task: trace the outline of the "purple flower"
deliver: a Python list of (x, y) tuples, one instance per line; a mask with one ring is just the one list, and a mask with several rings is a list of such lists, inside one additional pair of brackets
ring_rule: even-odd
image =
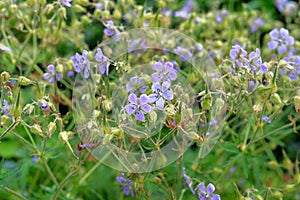
[(32, 162), (37, 163), (39, 159), (40, 158), (36, 155), (35, 154), (32, 158)]
[(82, 71), (83, 69), (84, 71), (84, 78), (88, 78), (89, 76), (90, 65), (90, 61), (87, 59), (88, 53), (88, 51), (84, 50), (83, 50), (81, 55), (77, 53), (69, 59), (74, 63), (74, 69), (77, 73)]
[(193, 195), (194, 194), (195, 196), (196, 193), (194, 189), (192, 188), (192, 184), (190, 179), (186, 174), (185, 168), (183, 168), (182, 171), (184, 179), (186, 183), (190, 189)]
[(293, 1), (283, 0), (275, 0), (275, 4), (279, 12), (285, 14), (286, 16), (290, 16), (296, 13), (297, 13), (298, 5), (297, 3)]
[(249, 85), (250, 87), (254, 87), (255, 85), (255, 81), (251, 80), (249, 83)]
[(170, 90), (169, 89), (171, 85), (170, 82), (164, 81), (161, 86), (159, 82), (155, 82), (152, 87), (152, 92), (153, 90), (154, 94), (150, 94), (149, 97), (149, 103), (156, 103), (156, 106), (159, 108), (163, 109), (164, 107), (164, 100), (165, 100), (169, 101), (173, 99), (173, 92)]
[(289, 35), (289, 31), (286, 29), (282, 28), (281, 27), (279, 31), (277, 28), (275, 28), (269, 33), (271, 40), (272, 41), (268, 42), (268, 46), (270, 50), (274, 50), (274, 49), (278, 48), (278, 53), (281, 54), (285, 53), (287, 50), (287, 49), (288, 46), (292, 46), (294, 43), (294, 37), (290, 36)]
[(251, 24), (251, 33), (252, 33), (256, 32), (259, 28), (263, 26), (265, 23), (260, 17), (258, 17), (254, 19), (253, 20)]
[(228, 10), (224, 9), (222, 10), (218, 12), (217, 11), (216, 18), (216, 23), (220, 24), (220, 22), (221, 24), (223, 20), (228, 14)]
[(272, 124), (272, 122), (271, 118), (270, 120), (268, 116), (263, 116), (262, 119), (263, 122), (266, 122), (270, 124), (271, 122)]
[(52, 84), (53, 84), (55, 80), (58, 81), (60, 81), (62, 79), (62, 75), (61, 73), (57, 73), (55, 69), (55, 66), (51, 64), (52, 65), (47, 66), (47, 70), (48, 72), (44, 74), (44, 80), (48, 80), (49, 78), (49, 83)]
[(258, 67), (260, 69), (259, 72), (259, 73), (263, 74), (267, 72), (268, 70), (267, 65), (266, 67), (263, 63), (262, 65), (262, 60), (260, 54), (261, 54), (259, 49), (257, 47), (255, 53), (254, 51), (249, 54), (249, 59), (245, 59), (246, 61), (246, 65), (251, 68), (251, 71), (252, 69), (253, 73), (256, 73)]
[(180, 10), (174, 12), (174, 17), (179, 17), (185, 19), (187, 19), (195, 6), (194, 3), (194, 1), (192, 0), (187, 0), (183, 6)]
[(73, 1), (71, 0), (61, 0), (61, 1), (65, 6), (70, 7), (71, 7), (71, 4), (69, 4)]
[(103, 21), (103, 25), (107, 28), (104, 29), (104, 34), (110, 37), (113, 36), (114, 39), (117, 43), (120, 39), (119, 37), (121, 33), (120, 32), (114, 24), (113, 21), (109, 20), (107, 21), (109, 22), (105, 23)]
[(289, 0), (275, 0), (275, 4), (279, 12), (283, 13), (285, 9), (286, 5), (288, 1)]
[(244, 62), (245, 62), (247, 54), (247, 51), (243, 49), (240, 45), (235, 45), (235, 47), (234, 45), (230, 51), (230, 58), (233, 63), (234, 61), (234, 64), (240, 68), (242, 67)]
[(142, 94), (139, 99), (139, 101), (137, 95), (134, 93), (133, 93), (128, 96), (128, 101), (131, 103), (125, 106), (126, 111), (129, 115), (133, 115), (131, 114), (135, 113), (135, 119), (139, 121), (145, 122), (145, 117), (144, 112), (148, 114), (151, 112), (151, 107), (148, 103), (148, 97), (146, 94)]
[(178, 46), (172, 51), (176, 54), (180, 56), (180, 60), (184, 62), (187, 61), (191, 61), (192, 59), (192, 53), (188, 50), (185, 49), (180, 46)]
[(145, 93), (145, 92), (147, 88), (148, 87), (144, 85), (144, 81), (143, 78), (136, 76), (131, 78), (130, 79), (130, 83), (127, 83), (126, 86), (126, 91), (129, 92), (134, 91), (136, 95), (137, 94), (136, 91), (139, 90), (142, 94)]
[(96, 61), (100, 63), (99, 66), (100, 73), (103, 74), (105, 73), (108, 77), (109, 71), (109, 63), (107, 57), (105, 57), (101, 49), (99, 48), (97, 48), (95, 56)]
[(9, 52), (13, 50), (9, 47), (3, 45), (1, 46), (0, 47), (0, 51), (8, 51)]
[(176, 80), (177, 76), (178, 67), (176, 71), (176, 66), (174, 66), (174, 63), (170, 62), (162, 63), (164, 62), (158, 62), (152, 65), (152, 69), (156, 71), (156, 72), (151, 75), (151, 77), (154, 82), (167, 81)]
[(41, 100), (40, 100), (39, 104), (42, 109), (47, 109), (49, 105), (48, 106), (48, 102), (43, 99)]
[(125, 178), (124, 173), (120, 173), (122, 174), (118, 177), (116, 177), (116, 180), (122, 185), (124, 193), (126, 194), (124, 195), (128, 195), (130, 194), (133, 198), (134, 194), (134, 193), (132, 189), (132, 181), (129, 179)]
[(216, 194), (214, 194), (215, 188), (215, 186), (211, 183), (208, 184), (206, 188), (203, 183), (200, 183), (198, 186), (199, 193), (198, 194), (199, 200), (221, 200), (221, 199), (220, 195)]
[(10, 113), (11, 110), (13, 106), (11, 103), (11, 105), (9, 104), (8, 103), (5, 99), (3, 102), (3, 106), (1, 110), (3, 112), (1, 113), (9, 117), (10, 119), (12, 117)]

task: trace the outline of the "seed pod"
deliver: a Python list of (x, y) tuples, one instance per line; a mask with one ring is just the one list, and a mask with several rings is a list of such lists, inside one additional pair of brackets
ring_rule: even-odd
[(201, 105), (203, 109), (208, 110), (211, 108), (212, 104), (212, 97), (210, 93), (209, 93), (204, 96), (202, 102), (201, 100)]
[(50, 122), (48, 126), (48, 137), (51, 137), (52, 135), (55, 131), (57, 127), (56, 128), (56, 123), (54, 122)]
[(6, 7), (6, 3), (2, 1), (0, 1), (0, 9), (2, 9)]
[(296, 112), (300, 113), (300, 96), (295, 96), (294, 99), (294, 104)]
[(18, 80), (19, 84), (22, 86), (26, 86), (32, 83), (31, 80), (23, 76), (20, 76)]
[(8, 72), (5, 71), (1, 73), (2, 82), (6, 82), (9, 81), (10, 75)]
[(12, 4), (10, 7), (11, 11), (14, 13), (16, 13), (18, 9), (18, 6), (16, 4)]
[(113, 107), (112, 102), (111, 100), (104, 100), (102, 104), (103, 104), (103, 108), (108, 112), (110, 112), (112, 109), (112, 105)]
[(282, 104), (282, 102), (280, 97), (277, 93), (273, 93), (275, 94), (272, 94), (270, 98), (272, 102), (272, 103), (277, 104)]
[(39, 135), (41, 135), (42, 137), (43, 133), (43, 132), (41, 128), (38, 124), (34, 124), (31, 128), (32, 129), (30, 129), (32, 133)]

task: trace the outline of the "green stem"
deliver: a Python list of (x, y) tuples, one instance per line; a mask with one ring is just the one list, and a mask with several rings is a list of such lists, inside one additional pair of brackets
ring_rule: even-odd
[(99, 160), (98, 164), (97, 162), (96, 165), (93, 166), (80, 180), (79, 183), (80, 186), (95, 170), (102, 164)]
[(3, 190), (13, 195), (19, 199), (24, 200), (26, 200), (26, 198), (24, 197), (19, 193), (7, 187), (2, 188), (5, 189)]
[(52, 180), (56, 186), (59, 186), (59, 184), (55, 176), (51, 170), (47, 162), (48, 161), (43, 160), (43, 163)]
[(61, 183), (55, 193), (51, 199), (51, 200), (55, 200), (59, 197), (58, 196), (66, 183), (67, 183), (69, 179), (73, 176), (78, 173), (78, 170), (73, 170), (75, 171), (70, 172)]
[(18, 120), (16, 121), (15, 121), (4, 131), (0, 137), (0, 143), (1, 141), (6, 134), (16, 126), (19, 122)]

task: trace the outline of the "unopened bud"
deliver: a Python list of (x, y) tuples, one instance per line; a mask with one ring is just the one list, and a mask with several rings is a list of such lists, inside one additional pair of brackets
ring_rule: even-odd
[(43, 5), (47, 3), (47, 0), (38, 0), (38, 3), (39, 5)]
[(212, 104), (212, 97), (210, 93), (209, 93), (207, 94), (203, 97), (203, 98), (201, 102), (201, 105), (203, 109), (208, 110), (211, 108)]
[(1, 1), (0, 2), (0, 9), (2, 9), (6, 7), (6, 6), (5, 2)]
[(26, 86), (30, 84), (31, 84), (31, 80), (23, 76), (20, 76), (18, 80), (19, 84), (22, 86)]
[(217, 98), (215, 103), (216, 107), (220, 109), (221, 108), (223, 107), (225, 103), (223, 99), (221, 98)]
[(36, 0), (27, 0), (27, 5), (30, 7), (34, 7), (36, 4)]
[(1, 73), (1, 76), (2, 82), (6, 82), (9, 81), (10, 75), (8, 72), (5, 71)]
[(2, 117), (1, 115), (1, 125), (5, 126), (6, 127), (10, 125), (11, 124), (11, 120), (7, 115), (3, 115)]
[(42, 129), (41, 128), (38, 124), (34, 124), (31, 128), (32, 129), (30, 129), (32, 133), (39, 135), (42, 135), (43, 133)]
[(272, 94), (270, 98), (273, 103), (276, 104), (281, 104), (282, 102), (280, 97), (277, 93), (273, 93), (275, 94)]
[(120, 20), (122, 17), (122, 13), (117, 9), (116, 9), (113, 14), (114, 18), (118, 20)]
[(75, 11), (80, 13), (83, 12), (83, 13), (86, 12), (86, 9), (83, 7), (77, 4), (75, 6)]
[(13, 13), (17, 13), (18, 7), (16, 4), (12, 4), (10, 7), (10, 8)]
[(54, 8), (55, 7), (51, 4), (48, 4), (45, 9), (45, 12), (48, 14), (52, 12)]
[(58, 64), (56, 67), (56, 72), (61, 73), (63, 73), (64, 69), (63, 65), (62, 64)]
[(294, 104), (296, 112), (300, 113), (300, 96), (295, 96), (294, 99)]
[(58, 11), (65, 20), (67, 17), (67, 12), (65, 7), (60, 7)]
[(67, 141), (70, 140), (72, 137), (73, 139), (74, 133), (70, 131), (62, 131), (64, 132), (60, 132), (59, 135), (59, 139), (65, 142), (69, 142)]
[(108, 112), (110, 112), (112, 109), (112, 101), (110, 100), (104, 100), (103, 103), (103, 108)]
[(51, 137), (52, 135), (55, 131), (57, 127), (56, 128), (56, 123), (54, 122), (50, 122), (48, 126), (48, 137)]
[(104, 19), (108, 19), (110, 16), (110, 12), (107, 10), (103, 11), (102, 11), (101, 15), (102, 13), (102, 18)]
[(31, 104), (27, 104), (23, 109), (23, 113), (26, 115), (30, 115), (32, 112), (34, 108), (35, 107)]

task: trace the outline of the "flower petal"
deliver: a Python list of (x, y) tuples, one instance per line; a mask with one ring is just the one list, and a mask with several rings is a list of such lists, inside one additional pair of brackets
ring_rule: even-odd
[(208, 194), (212, 194), (215, 190), (215, 186), (211, 183), (210, 182), (207, 186), (207, 192)]
[(287, 50), (287, 49), (286, 45), (283, 44), (279, 46), (278, 49), (278, 53), (281, 54), (285, 53)]
[(289, 35), (289, 31), (287, 29), (283, 28), (281, 28), (279, 32), (280, 32), (281, 39), (282, 38), (284, 38), (288, 36)]
[(288, 36), (285, 41), (286, 43), (286, 44), (290, 45), (290, 46), (294, 44), (294, 37), (290, 36)]
[(153, 70), (160, 72), (163, 70), (163, 66), (162, 63), (158, 62), (152, 65), (152, 67)]
[(147, 86), (142, 86), (140, 89), (140, 91), (142, 94), (145, 93), (146, 89), (147, 91)]
[(135, 112), (135, 111), (137, 107), (134, 105), (125, 105), (126, 112), (130, 115)]
[(138, 99), (136, 94), (134, 93), (132, 93), (128, 96), (128, 100), (131, 104), (138, 105)]
[(162, 78), (162, 74), (161, 74), (157, 72), (156, 72), (152, 74), (151, 77), (154, 82), (160, 82)]
[(126, 91), (129, 92), (134, 89), (130, 83), (127, 83), (126, 86)]
[(141, 107), (142, 110), (149, 114), (151, 111), (151, 106), (147, 104), (143, 105)]
[(47, 70), (50, 72), (54, 73), (55, 72), (55, 68), (54, 65), (50, 64), (52, 65), (47, 66)]
[(212, 196), (211, 199), (212, 200), (221, 200), (221, 199), (220, 195), (216, 194)]
[(148, 97), (148, 103), (154, 103), (157, 99), (157, 95), (155, 94), (150, 94)]
[(170, 88), (171, 85), (170, 82), (165, 81), (165, 82), (162, 83), (162, 91), (163, 93)]
[(148, 96), (146, 94), (142, 94), (140, 97), (140, 105), (143, 105), (148, 103)]
[(177, 74), (175, 70), (170, 72), (169, 71), (168, 77), (172, 80), (176, 80), (177, 76)]
[(279, 32), (277, 28), (275, 29), (273, 29), (269, 34), (272, 39), (278, 39), (279, 37)]
[(145, 121), (145, 117), (143, 112), (140, 110), (139, 110), (136, 112), (135, 119), (143, 122)]
[(199, 191), (203, 193), (206, 193), (206, 189), (204, 183), (200, 183), (198, 186)]
[(169, 101), (173, 99), (173, 92), (169, 90), (165, 92), (164, 91), (163, 96), (164, 98)]
[(276, 41), (271, 41), (267, 43), (269, 49), (272, 50), (276, 49), (278, 45), (278, 42)]
[(152, 91), (155, 92), (161, 91), (161, 87), (159, 82), (155, 82), (152, 86)]
[(165, 108), (164, 107), (164, 100), (160, 97), (156, 102), (156, 106), (161, 109)]

